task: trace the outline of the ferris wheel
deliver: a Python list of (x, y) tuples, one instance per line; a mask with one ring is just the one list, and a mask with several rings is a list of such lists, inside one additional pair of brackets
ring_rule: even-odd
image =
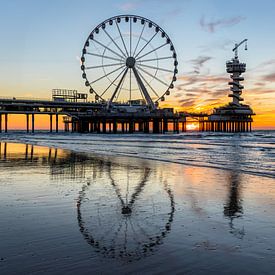
[(176, 52), (172, 41), (162, 28), (152, 21), (140, 16), (130, 15), (122, 15), (110, 18), (102, 22), (91, 32), (86, 41), (82, 51), (81, 64), (82, 76), (85, 81), (85, 85), (90, 88), (90, 93), (94, 93), (96, 101), (108, 102), (109, 106), (115, 103), (125, 103), (131, 105), (137, 102), (148, 105), (150, 109), (155, 109), (158, 105), (159, 101), (164, 101), (166, 96), (170, 95), (170, 90), (173, 89), (176, 78), (178, 61)]

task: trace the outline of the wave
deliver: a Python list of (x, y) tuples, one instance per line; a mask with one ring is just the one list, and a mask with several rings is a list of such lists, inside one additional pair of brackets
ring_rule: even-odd
[(142, 134), (133, 134), (135, 135), (123, 134), (114, 135), (106, 134), (86, 134), (56, 133), (39, 132), (32, 134), (28, 134), (21, 132), (11, 132), (0, 135), (0, 140), (15, 142), (34, 144), (35, 145), (48, 146), (82, 152), (135, 157), (160, 161), (165, 161), (188, 165), (238, 171), (250, 174), (268, 177), (275, 178), (275, 172), (273, 167), (275, 167), (275, 131), (262, 131), (258, 132), (236, 134), (218, 133), (190, 133), (162, 135)]

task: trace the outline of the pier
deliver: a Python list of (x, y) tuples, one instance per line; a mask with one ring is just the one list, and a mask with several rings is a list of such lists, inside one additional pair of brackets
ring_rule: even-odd
[(148, 133), (165, 133), (169, 131), (177, 133), (186, 131), (186, 115), (178, 113), (174, 113), (173, 108), (158, 109), (153, 111), (146, 110), (146, 106), (142, 106), (142, 112), (140, 106), (131, 106), (131, 112), (126, 112), (130, 105), (118, 105), (113, 107), (112, 111), (108, 110), (106, 104), (91, 102), (77, 100), (69, 101), (66, 95), (58, 100), (54, 98), (55, 89), (52, 100), (39, 99), (5, 98), (0, 98), (0, 132), (8, 132), (9, 115), (16, 114), (26, 116), (26, 132), (34, 133), (36, 127), (35, 120), (37, 115), (49, 115), (49, 133), (53, 131), (55, 125), (55, 132), (59, 132), (59, 121), (63, 118), (64, 128), (65, 132), (94, 133), (133, 133), (137, 132)]
[[(246, 71), (246, 64), (239, 61), (238, 54), (238, 49), (247, 39), (236, 45), (233, 49), (235, 57), (226, 63), (226, 68), (232, 80), (228, 83), (230, 86), (232, 102), (226, 105), (214, 109), (212, 114), (184, 112), (175, 112), (173, 108), (160, 108), (160, 103), (164, 101), (174, 87), (177, 79), (178, 67), (177, 55), (173, 44), (165, 31), (150, 20), (142, 17), (124, 15), (110, 18), (98, 25), (90, 34), (85, 42), (82, 50), (81, 63), (82, 77), (94, 101), (88, 101), (88, 93), (81, 93), (76, 90), (58, 89), (52, 89), (52, 99), (10, 98), (0, 98), (0, 132), (8, 132), (9, 115), (14, 114), (26, 116), (26, 132), (34, 133), (36, 126), (35, 119), (37, 115), (49, 115), (49, 132), (58, 132), (60, 119), (62, 116), (65, 132), (92, 133), (146, 133), (161, 134), (169, 132), (178, 133), (187, 131), (188, 118), (193, 119), (199, 126), (199, 131), (223, 132), (251, 132), (254, 113), (250, 106), (239, 103), (244, 100), (241, 97), (243, 86), (239, 83), (245, 79), (240, 75)], [(112, 30), (114, 21), (119, 31), (119, 24), (123, 22), (127, 25), (136, 24), (142, 29), (135, 49), (130, 42), (128, 50), (125, 45), (121, 48), (109, 34), (110, 41), (103, 39), (100, 43), (96, 35), (100, 32), (106, 32), (106, 26)], [(145, 27), (149, 29), (154, 28), (156, 33), (161, 33), (158, 38), (163, 44), (150, 50), (146, 49), (150, 41), (154, 38), (156, 34), (138, 51), (136, 52)], [(98, 44), (102, 52), (98, 49), (91, 47), (94, 43)], [(120, 53), (110, 48), (111, 43)], [(161, 77), (157, 73), (161, 71), (166, 74)], [(162, 57), (157, 56), (158, 51)], [(122, 35), (120, 40), (124, 41)]]
[(250, 132), (252, 129), (252, 113), (245, 114), (243, 109), (241, 113), (237, 113), (236, 109), (229, 109), (230, 117), (224, 106), (223, 108), (225, 115), (220, 112), (221, 108), (218, 109), (211, 114), (186, 112), (174, 112), (173, 108), (165, 108), (152, 111), (145, 109), (140, 110), (141, 106), (131, 106), (131, 112), (129, 112), (129, 105), (117, 105), (111, 111), (107, 109), (107, 105), (103, 103), (99, 103), (84, 101), (73, 101), (49, 99), (44, 99), (0, 98), (0, 132), (8, 132), (10, 119), (8, 115), (24, 115), (26, 120), (26, 133), (34, 133), (35, 129), (39, 129), (39, 125), (36, 125), (35, 120), (36, 116), (45, 115), (49, 115), (49, 125), (48, 129), (50, 133), (60, 131), (59, 126), (59, 121), (64, 122), (64, 132), (93, 133), (130, 133), (149, 133), (162, 134), (170, 132), (175, 133), (186, 132), (188, 123), (194, 122), (199, 125), (197, 131), (220, 132)]

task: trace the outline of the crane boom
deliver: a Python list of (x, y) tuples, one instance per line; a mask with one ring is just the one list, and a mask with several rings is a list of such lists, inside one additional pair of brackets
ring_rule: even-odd
[(245, 46), (245, 50), (247, 50), (247, 44), (248, 39), (246, 39), (242, 40), (238, 45), (236, 42), (234, 49), (233, 47), (232, 51), (235, 52), (235, 57), (237, 60), (238, 56), (238, 48), (244, 43), (246, 43)]

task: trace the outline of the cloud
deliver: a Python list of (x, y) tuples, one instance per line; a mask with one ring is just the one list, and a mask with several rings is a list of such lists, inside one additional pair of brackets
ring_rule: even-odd
[(218, 27), (227, 27), (235, 25), (239, 23), (243, 20), (245, 19), (245, 17), (239, 16), (228, 18), (221, 19), (210, 21), (206, 21), (204, 16), (202, 16), (199, 23), (202, 29), (210, 33), (214, 33)]
[[(134, 1), (127, 1), (120, 4), (119, 4), (118, 8), (123, 11), (125, 12), (129, 12), (135, 10), (141, 6), (144, 6), (150, 2), (159, 4), (159, 2), (162, 2), (161, 5), (165, 4), (170, 5), (170, 3), (165, 0), (138, 0)], [(167, 16), (177, 16), (181, 14), (182, 10), (181, 8), (174, 8), (166, 13)], [(171, 3), (171, 0), (170, 1)]]
[(200, 74), (200, 70), (204, 65), (205, 63), (212, 59), (212, 57), (208, 56), (199, 56), (195, 59), (193, 59), (189, 61), (193, 64), (194, 68), (194, 72), (198, 74), (199, 72)]
[(266, 75), (262, 77), (262, 80), (271, 82), (275, 82), (275, 72), (273, 73), (271, 73)]
[(256, 82), (255, 85), (258, 86), (265, 86), (265, 83), (263, 82)]
[(182, 10), (183, 12), (182, 8), (174, 8), (174, 9), (167, 12), (167, 16), (171, 21), (171, 17), (176, 17), (182, 14)]
[(190, 107), (195, 105), (196, 104), (196, 100), (194, 99), (185, 99), (178, 101), (180, 102), (180, 106), (183, 107)]
[(177, 88), (181, 88), (195, 84), (200, 85), (211, 85), (215, 84), (212, 88), (219, 84), (226, 84), (227, 86), (227, 82), (230, 80), (229, 77), (226, 77), (218, 75), (186, 75), (182, 76), (179, 76), (178, 79), (180, 82), (181, 80), (180, 84), (177, 85)]
[(250, 96), (251, 94), (254, 95), (261, 95), (266, 94), (264, 95), (273, 94), (275, 95), (275, 89), (264, 89), (258, 88), (254, 88), (252, 89), (248, 89), (243, 92), (247, 93), (246, 92), (248, 93), (246, 95)]
[(274, 65), (275, 63), (275, 59), (272, 59), (268, 60), (262, 63), (260, 66), (265, 66)]
[(235, 41), (228, 39), (221, 41), (220, 40), (211, 42), (206, 45), (200, 45), (199, 48), (204, 52), (210, 53), (208, 52), (212, 51), (221, 50), (228, 51), (232, 49), (235, 43)]
[(126, 2), (122, 3), (119, 7), (122, 11), (127, 12), (133, 11), (134, 10), (139, 6), (140, 2), (136, 1), (137, 2)]

